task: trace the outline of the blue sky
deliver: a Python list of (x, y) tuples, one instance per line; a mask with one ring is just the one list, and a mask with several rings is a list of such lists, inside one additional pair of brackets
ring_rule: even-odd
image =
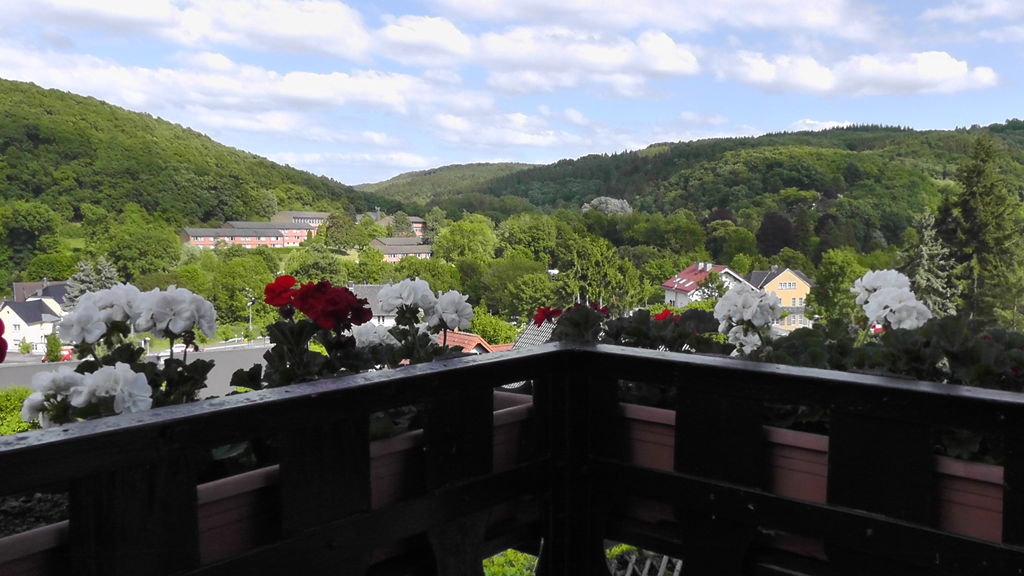
[(351, 184), (378, 181), (406, 171), (456, 163), (492, 161), (551, 162), (561, 158), (641, 148), (655, 142), (821, 128), (848, 122), (896, 124), (922, 129), (947, 129), (1024, 117), (1024, 0), (964, 0), (880, 2), (861, 0), (433, 0), (378, 3), (317, 0), (6, 0), (0, 3), (0, 76), (83, 94), (186, 125), (223, 143)]

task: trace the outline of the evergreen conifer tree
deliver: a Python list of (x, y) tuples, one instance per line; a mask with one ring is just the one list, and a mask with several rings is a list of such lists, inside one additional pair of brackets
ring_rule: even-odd
[(95, 269), (96, 275), (94, 290), (103, 290), (111, 287), (121, 280), (114, 266), (108, 262), (105, 256), (100, 256), (97, 260)]
[(1022, 229), (1020, 201), (1008, 193), (1004, 180), (997, 171), (996, 161), (998, 154), (993, 140), (987, 136), (980, 136), (974, 143), (968, 157), (957, 170), (956, 177), (963, 190), (955, 197), (946, 199), (940, 209), (940, 233), (951, 248), (951, 253), (958, 266), (956, 272), (962, 284), (964, 310), (970, 317), (983, 323), (993, 323), (1000, 315), (999, 310), (1013, 307), (1010, 288), (1021, 257), (1020, 240)]
[(67, 280), (67, 289), (62, 306), (62, 310), (69, 311), (73, 310), (79, 298), (86, 293), (94, 290), (96, 283), (96, 274), (92, 265), (86, 260), (80, 260), (77, 264), (77, 271)]
[(961, 292), (961, 287), (952, 274), (956, 266), (949, 249), (938, 236), (935, 224), (935, 216), (929, 213), (917, 219), (915, 227), (919, 234), (919, 240), (902, 254), (906, 263), (900, 270), (910, 278), (912, 289), (917, 297), (927, 305), (934, 315), (938, 317), (956, 314)]

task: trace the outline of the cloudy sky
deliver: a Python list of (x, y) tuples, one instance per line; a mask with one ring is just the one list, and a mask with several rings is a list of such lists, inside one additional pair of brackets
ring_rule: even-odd
[(908, 125), (920, 129), (987, 124), (1024, 115), (1024, 0), (865, 1), (861, 0), (421, 0), (378, 3), (329, 0), (1, 0), (0, 5), (0, 76), (83, 94), (192, 127), (221, 142), (352, 184), (378, 181), (402, 172), (454, 163), (489, 161), (550, 162), (561, 158), (641, 148), (654, 142), (825, 127), (848, 122)]

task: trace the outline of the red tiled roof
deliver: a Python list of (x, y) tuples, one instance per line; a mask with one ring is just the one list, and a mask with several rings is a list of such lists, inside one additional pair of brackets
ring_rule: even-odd
[(702, 266), (702, 270), (697, 267), (703, 263), (695, 263), (668, 280), (660, 286), (664, 289), (678, 292), (689, 293), (696, 289), (700, 283), (706, 279), (710, 271), (713, 271), (721, 274), (726, 271), (738, 278), (742, 278), (742, 276), (723, 265), (711, 264), (711, 270), (706, 270), (706, 266)]
[(514, 344), (515, 343), (510, 343), (506, 344), (493, 345), (491, 346), (492, 352), (499, 352), (511, 350)]
[[(482, 346), (485, 352), (489, 353), (494, 351), (493, 347), (486, 342), (483, 338), (475, 334), (463, 332), (449, 332), (447, 336), (447, 346), (461, 346), (464, 352), (469, 352), (478, 346)], [(438, 342), (444, 342), (444, 338), (443, 334), (438, 334)]]

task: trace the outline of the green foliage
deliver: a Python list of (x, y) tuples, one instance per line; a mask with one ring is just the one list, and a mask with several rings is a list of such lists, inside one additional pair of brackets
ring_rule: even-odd
[(56, 332), (49, 334), (46, 338), (46, 342), (45, 357), (48, 362), (58, 362), (61, 360), (62, 348), (62, 343), (60, 338)]
[(315, 282), (326, 280), (337, 286), (342, 286), (350, 279), (355, 279), (350, 273), (354, 271), (354, 264), (331, 251), (326, 245), (315, 243), (306, 243), (303, 247), (289, 255), (286, 260), (284, 268), (285, 273), (295, 277), (300, 283)]
[(32, 349), (32, 344), (28, 342), (24, 336), (18, 344), (18, 351), (22, 354), (27, 354), (31, 353)]
[(356, 225), (353, 234), (355, 247), (364, 247), (369, 245), (372, 240), (387, 236), (387, 230), (366, 213)]
[(533, 556), (510, 549), (492, 557), (485, 559), (483, 564), (485, 576), (532, 576), (536, 568), (537, 558)]
[(498, 241), (494, 233), (494, 224), (488, 217), (477, 214), (468, 215), (444, 229), (438, 235), (433, 245), (434, 257), (441, 258), (450, 262), (454, 262), (461, 258), (470, 258), (486, 261), (493, 258), (498, 245)]
[(383, 261), (383, 252), (374, 248), (367, 247), (360, 251), (359, 256), (359, 261), (354, 276), (354, 280), (361, 283), (378, 284), (387, 281), (391, 278), (393, 270), (392, 264)]
[(856, 254), (848, 249), (834, 249), (825, 253), (818, 268), (816, 283), (808, 295), (807, 306), (823, 319), (836, 318), (848, 323), (855, 312), (855, 296), (849, 291), (855, 280), (866, 272), (857, 262)]
[(461, 280), (457, 266), (435, 258), (423, 259), (412, 257), (406, 257), (395, 264), (392, 280), (396, 282), (406, 279), (412, 279), (418, 277), (428, 282), (433, 292), (447, 292), (451, 290), (459, 290), (461, 286)]
[(78, 258), (68, 252), (41, 254), (36, 256), (26, 265), (23, 281), (40, 281), (45, 278), (51, 281), (64, 281), (71, 277), (77, 270)]
[(490, 314), (484, 306), (477, 306), (474, 310), (474, 316), (471, 322), (469, 331), (479, 336), (491, 345), (500, 344), (505, 344), (514, 342), (520, 331), (520, 330), (513, 325), (497, 317)]
[(24, 422), (21, 417), (22, 402), (33, 392), (30, 388), (22, 386), (11, 386), (4, 388), (0, 388), (0, 436), (32, 430), (38, 428), (36, 421), (29, 423)]
[(445, 166), (428, 170), (404, 173), (382, 182), (355, 186), (357, 190), (372, 192), (406, 202), (416, 202), (425, 203), (434, 197), (467, 191), (496, 178), (532, 167), (532, 165), (517, 163), (479, 163), (472, 164)]

